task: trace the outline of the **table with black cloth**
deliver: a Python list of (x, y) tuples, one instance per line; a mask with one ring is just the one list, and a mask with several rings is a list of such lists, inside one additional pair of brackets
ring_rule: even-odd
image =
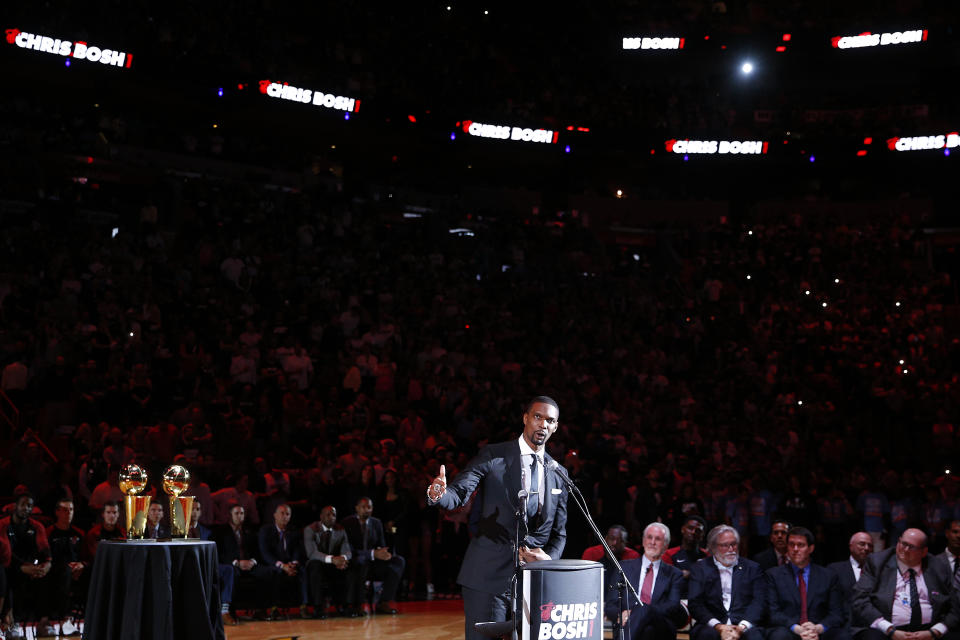
[(216, 545), (209, 541), (190, 540), (165, 542), (134, 542), (104, 541), (99, 543), (94, 562), (85, 617), (84, 637), (93, 640), (225, 640), (221, 616)]

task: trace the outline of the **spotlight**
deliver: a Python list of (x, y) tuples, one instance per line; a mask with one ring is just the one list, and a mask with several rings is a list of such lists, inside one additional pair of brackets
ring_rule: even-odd
[(750, 62), (744, 62), (741, 66), (741, 71), (744, 75), (748, 75), (752, 73), (754, 69), (754, 65)]

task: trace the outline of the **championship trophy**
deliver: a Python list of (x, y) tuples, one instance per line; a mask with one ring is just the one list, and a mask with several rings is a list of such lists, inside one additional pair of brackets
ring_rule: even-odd
[(147, 520), (147, 514), (151, 501), (151, 497), (137, 495), (146, 487), (148, 479), (146, 471), (136, 464), (128, 464), (122, 468), (119, 474), (119, 487), (125, 495), (125, 511), (126, 533), (128, 540), (143, 539)]
[(170, 497), (170, 532), (172, 538), (188, 538), (194, 497), (180, 495), (189, 488), (190, 475), (188, 470), (179, 465), (172, 465), (165, 470), (163, 477), (163, 489)]

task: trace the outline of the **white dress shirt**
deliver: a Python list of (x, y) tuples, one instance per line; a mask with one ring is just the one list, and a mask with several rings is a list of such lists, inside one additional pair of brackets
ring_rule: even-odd
[(538, 477), (538, 508), (542, 508), (544, 491), (544, 457), (543, 452), (535, 452), (521, 435), (519, 439), (522, 466), (523, 489), (529, 492), (531, 484), (530, 469), (532, 462), (532, 456), (536, 455), (538, 459), (537, 471)]

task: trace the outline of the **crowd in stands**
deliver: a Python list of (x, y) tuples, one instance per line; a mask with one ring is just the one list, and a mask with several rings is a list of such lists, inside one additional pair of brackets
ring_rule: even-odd
[[(408, 561), (400, 593), (455, 593), (455, 571), (470, 529), (468, 513), (440, 513), (426, 507), (423, 489), (442, 462), (451, 476), (483, 443), (509, 437), (520, 418), (516, 399), (545, 388), (562, 402), (561, 426), (550, 447), (588, 495), (601, 528), (621, 522), (636, 538), (643, 524), (659, 519), (678, 533), (687, 514), (733, 526), (753, 551), (764, 544), (778, 513), (816, 533), (818, 561), (838, 560), (852, 531), (867, 531), (879, 550), (914, 525), (929, 532), (931, 549), (943, 549), (947, 524), (957, 513), (957, 482), (947, 472), (955, 445), (956, 342), (945, 329), (944, 304), (954, 301), (950, 275), (937, 270), (915, 220), (900, 216), (851, 222), (796, 218), (742, 228), (681, 229), (658, 238), (657, 248), (625, 250), (601, 243), (589, 228), (502, 217), (469, 222), (475, 237), (448, 235), (455, 212), (405, 223), (371, 202), (317, 192), (289, 193), (203, 180), (186, 180), (174, 197), (140, 205), (138, 219), (116, 235), (71, 216), (72, 208), (41, 200), (29, 218), (6, 212), (0, 297), (3, 390), (20, 412), (19, 428), (4, 423), (0, 495), (12, 496), (20, 484), (35, 498), (41, 519), (55, 513), (60, 498), (71, 496), (81, 530), (95, 525), (104, 505), (121, 498), (115, 473), (133, 460), (147, 468), (154, 487), (168, 463), (189, 467), (204, 526), (225, 525), (233, 502), (243, 505), (250, 525), (271, 523), (278, 503), (291, 504), (295, 529), (320, 520), (325, 506), (351, 514), (359, 497), (371, 497), (385, 526), (386, 547)], [(568, 545), (575, 555), (594, 542), (572, 511)]]

